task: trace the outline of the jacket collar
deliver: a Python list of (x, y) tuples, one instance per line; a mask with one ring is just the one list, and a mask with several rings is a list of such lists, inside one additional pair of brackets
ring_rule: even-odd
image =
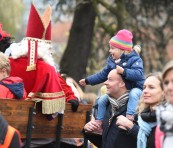
[(134, 51), (133, 51), (129, 54), (125, 54), (123, 53), (120, 58), (121, 59), (128, 59), (132, 57), (137, 55), (138, 54)]

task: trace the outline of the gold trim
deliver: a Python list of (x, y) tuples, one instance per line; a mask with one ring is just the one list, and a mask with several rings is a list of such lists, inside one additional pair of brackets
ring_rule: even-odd
[(47, 100), (42, 100), (42, 113), (45, 114), (51, 114), (59, 112), (60, 113), (64, 113), (65, 107), (65, 98), (63, 98), (61, 99)]
[(50, 23), (51, 19), (51, 15), (52, 11), (50, 5), (49, 5), (44, 12), (41, 18), (42, 20), (42, 22), (44, 26), (44, 30), (42, 38), (44, 39), (47, 31), (47, 29)]
[(26, 37), (22, 40), (27, 40), (40, 42), (44, 42), (48, 44), (51, 44), (51, 40), (46, 40), (35, 38), (30, 37)]
[(66, 100), (64, 96), (63, 98), (59, 99), (46, 100), (38, 98), (31, 98), (33, 99), (27, 98), (26, 101), (29, 100), (31, 100), (35, 102), (35, 106), (33, 107), (35, 107), (37, 102), (42, 102), (42, 113), (45, 114), (49, 114), (58, 113), (56, 112), (60, 113), (64, 113), (65, 107), (65, 102)]
[(36, 64), (31, 65), (27, 66), (26, 72), (27, 71), (37, 70), (36, 69)]
[(50, 93), (45, 93), (39, 92), (35, 93), (31, 92), (28, 94), (28, 97), (34, 98), (38, 98), (36, 97), (40, 98), (38, 97), (43, 98), (52, 98), (59, 97), (65, 95), (64, 92), (65, 91), (60, 91), (62, 92)]
[(30, 41), (30, 59), (29, 63), (30, 61), (29, 65), (34, 65), (35, 63), (34, 64), (35, 58), (35, 49), (36, 51), (35, 45), (35, 41)]
[(52, 11), (50, 5), (48, 5), (48, 6), (44, 12), (41, 18), (42, 19), (45, 30), (46, 30), (49, 25), (49, 24), (51, 20), (51, 15)]
[(30, 56), (29, 61), (29, 65), (27, 67), (26, 71), (29, 71), (36, 70), (35, 57), (36, 46), (36, 42), (31, 40), (30, 43), (30, 47), (29, 58)]

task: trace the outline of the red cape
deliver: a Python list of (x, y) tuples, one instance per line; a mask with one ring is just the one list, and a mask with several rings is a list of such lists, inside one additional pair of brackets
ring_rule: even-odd
[[(61, 74), (57, 74), (54, 67), (50, 65), (39, 59), (37, 60), (36, 69), (31, 71), (26, 71), (27, 63), (27, 57), (20, 57), (22, 58), (14, 59), (10, 58), (11, 70), (11, 76), (17, 76), (22, 78), (23, 79), (25, 88), (28, 94), (28, 98), (36, 100), (41, 100), (45, 102), (46, 102), (46, 110), (51, 110), (53, 111), (44, 111), (42, 110), (43, 113), (50, 114), (56, 112), (58, 112), (64, 110), (65, 104), (65, 98), (67, 102), (68, 101), (75, 98), (74, 93), (73, 94), (72, 90), (66, 83), (60, 75)], [(58, 108), (60, 109), (55, 109)], [(51, 105), (51, 109), (50, 108)]]

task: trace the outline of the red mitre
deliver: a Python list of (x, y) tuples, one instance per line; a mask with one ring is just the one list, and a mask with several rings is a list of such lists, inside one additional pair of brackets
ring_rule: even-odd
[(51, 8), (49, 5), (46, 9), (42, 16), (40, 16), (40, 15), (33, 4), (33, 2), (31, 5), (29, 18), (27, 27), (26, 36), (24, 39), (24, 40), (28, 40), (28, 65), (26, 71), (36, 70), (37, 55), (38, 49), (38, 44), (39, 42), (43, 42), (47, 44), (51, 44)]
[(51, 10), (50, 6), (48, 6), (44, 13), (42, 17), (38, 14), (38, 12), (33, 4), (31, 4), (31, 6), (29, 18), (27, 27), (26, 36), (27, 37), (39, 39), (47, 40), (51, 41)]

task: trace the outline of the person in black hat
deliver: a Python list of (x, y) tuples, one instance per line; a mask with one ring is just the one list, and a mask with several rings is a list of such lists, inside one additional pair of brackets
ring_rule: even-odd
[(10, 46), (14, 38), (13, 37), (12, 38), (10, 34), (6, 33), (7, 32), (2, 29), (2, 25), (0, 22), (0, 51), (4, 53), (6, 49)]

